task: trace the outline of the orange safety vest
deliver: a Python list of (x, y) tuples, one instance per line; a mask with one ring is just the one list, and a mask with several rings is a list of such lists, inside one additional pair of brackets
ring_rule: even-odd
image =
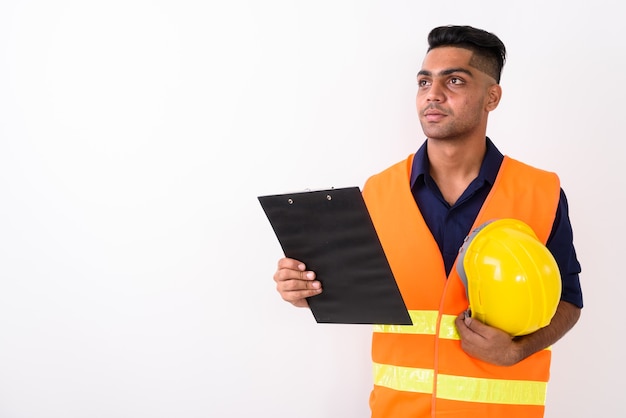
[[(410, 179), (413, 156), (368, 179), (363, 192), (368, 209), (413, 322), (412, 326), (375, 325), (372, 341), (372, 351), (374, 386), (369, 400), (373, 418), (424, 418), (429, 417), (464, 418), (534, 418), (543, 416), (551, 356), (551, 350), (545, 349), (510, 367), (497, 366), (472, 358), (461, 349), (460, 340), (454, 322), (455, 318), (468, 307), (466, 292), (454, 266), (447, 278), (441, 253), (416, 204), (410, 188)], [(516, 218), (530, 225), (544, 245), (551, 231), (559, 199), (560, 183), (556, 174), (537, 169), (505, 156), (495, 182), (471, 229), (489, 220), (500, 218)]]

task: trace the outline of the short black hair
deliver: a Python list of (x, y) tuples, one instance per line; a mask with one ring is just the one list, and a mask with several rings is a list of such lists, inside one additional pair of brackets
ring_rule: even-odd
[(440, 47), (449, 46), (464, 48), (472, 51), (476, 59), (474, 62), (477, 68), (493, 77), (499, 84), (502, 71), (506, 58), (506, 48), (502, 41), (495, 35), (487, 31), (469, 26), (450, 26), (442, 26), (432, 29), (428, 36), (429, 52), (433, 49)]

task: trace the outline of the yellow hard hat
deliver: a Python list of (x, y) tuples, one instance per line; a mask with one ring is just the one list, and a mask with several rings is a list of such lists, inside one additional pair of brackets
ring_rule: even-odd
[(556, 261), (550, 252), (538, 239), (531, 227), (521, 221), (514, 219), (501, 219), (487, 222), (474, 230), (469, 234), (459, 252), (457, 263), (457, 270), (466, 288), (472, 316), (486, 324), (503, 330), (514, 336), (529, 334), (549, 324), (556, 311), (561, 295), (561, 276)]

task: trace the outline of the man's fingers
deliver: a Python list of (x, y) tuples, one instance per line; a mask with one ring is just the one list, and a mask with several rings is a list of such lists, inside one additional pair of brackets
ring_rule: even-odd
[(322, 292), (322, 287), (320, 282), (316, 280), (316, 274), (311, 271), (307, 271), (305, 264), (297, 260), (288, 258), (281, 258), (278, 263), (278, 268), (274, 275), (274, 279), (278, 291), (283, 299), (297, 306), (308, 306), (306, 298), (318, 295)]
[(482, 339), (486, 337), (489, 332), (490, 327), (487, 326), (478, 320), (472, 319), (470, 312), (465, 311), (458, 316), (456, 320), (456, 325), (459, 332), (465, 339), (469, 339), (478, 337)]
[(295, 282), (305, 283), (315, 281), (316, 276), (314, 272), (310, 271), (298, 271), (287, 269), (282, 269), (277, 271), (274, 275), (274, 279), (277, 283), (294, 281)]
[(282, 269), (286, 269), (302, 271), (306, 270), (306, 266), (301, 261), (290, 258), (283, 258), (279, 259), (278, 264), (278, 270)]
[(281, 296), (284, 300), (294, 304), (299, 303), (304, 299), (318, 295), (322, 292), (321, 285), (319, 282), (314, 282), (292, 281), (297, 283), (294, 288), (293, 283), (285, 282), (278, 285), (278, 290)]
[(467, 327), (470, 327), (472, 320), (471, 316), (468, 312), (467, 310), (466, 310), (457, 315), (456, 322), (457, 326), (463, 324)]
[(288, 269), (281, 269), (276, 271), (274, 275), (274, 280), (278, 283), (292, 280), (302, 282), (307, 282), (314, 281), (316, 277), (315, 273), (311, 271), (300, 271)]
[(277, 289), (279, 292), (286, 291), (316, 290), (319, 290), (321, 287), (321, 282), (314, 280), (308, 280), (292, 279), (290, 280), (286, 280), (278, 281), (277, 285)]
[(274, 275), (274, 279), (277, 283), (291, 280), (310, 281), (315, 280), (315, 273), (311, 271), (306, 271), (306, 266), (298, 260), (284, 258), (278, 261), (278, 268)]

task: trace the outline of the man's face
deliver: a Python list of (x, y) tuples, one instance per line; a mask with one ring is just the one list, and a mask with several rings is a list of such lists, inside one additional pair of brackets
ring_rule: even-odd
[(469, 137), (473, 134), (485, 134), (488, 112), (497, 106), (497, 99), (494, 106), (492, 91), (494, 87), (499, 93), (499, 87), (492, 77), (472, 66), (473, 51), (455, 47), (440, 47), (432, 50), (427, 54), (417, 77), (418, 89), (416, 100), (416, 106), (424, 134), (429, 138), (441, 140), (462, 139)]

